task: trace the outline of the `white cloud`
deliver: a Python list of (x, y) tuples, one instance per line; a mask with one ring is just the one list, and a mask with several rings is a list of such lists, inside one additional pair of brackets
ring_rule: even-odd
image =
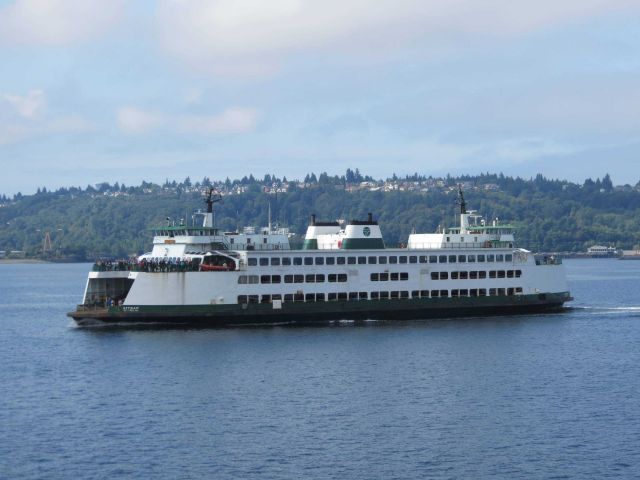
[(180, 115), (173, 117), (162, 113), (147, 111), (133, 107), (121, 107), (117, 113), (117, 121), (120, 129), (129, 134), (143, 134), (154, 130), (163, 129), (192, 134), (218, 136), (247, 133), (255, 129), (259, 115), (257, 110), (249, 108), (229, 108), (217, 115)]
[(26, 96), (13, 95), (9, 94), (4, 95), (4, 98), (19, 116), (26, 118), (33, 118), (42, 114), (46, 108), (46, 99), (43, 90), (30, 90)]
[(113, 26), (119, 18), (122, 12), (124, 4), (124, 0), (18, 0), (0, 8), (0, 45), (66, 45), (82, 40), (99, 36)]
[(613, 13), (640, 10), (640, 4), (635, 0), (542, 0), (538, 2), (515, 2), (511, 0), (390, 0), (327, 0), (320, 2), (297, 0), (160, 0), (157, 18), (160, 41), (168, 53), (200, 70), (227, 73), (260, 74), (274, 69), (290, 55), (302, 52), (306, 55), (318, 53), (342, 54), (348, 52), (363, 56), (386, 55), (418, 41), (424, 44), (423, 50), (439, 48), (455, 39), (459, 42), (471, 38), (512, 36)]

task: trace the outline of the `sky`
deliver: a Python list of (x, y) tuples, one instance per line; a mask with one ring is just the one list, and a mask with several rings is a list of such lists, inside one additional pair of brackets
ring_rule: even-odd
[(219, 179), (270, 174), (298, 179), (308, 173), (343, 174), (348, 167), (378, 178), (417, 173), (433, 176), (495, 172), (528, 177), (538, 174), (577, 182), (610, 174), (615, 184), (637, 184), (640, 173), (640, 0), (375, 0), (136, 0), (0, 0), (0, 194), (33, 193), (39, 187), (83, 186), (103, 182), (132, 184), (169, 179)]

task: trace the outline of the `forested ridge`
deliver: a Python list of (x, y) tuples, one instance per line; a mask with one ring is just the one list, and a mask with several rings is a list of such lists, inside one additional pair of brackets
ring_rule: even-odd
[(417, 175), (377, 180), (349, 169), (344, 176), (310, 175), (303, 180), (293, 181), (269, 175), (259, 180), (251, 176), (238, 180), (211, 181), (207, 178), (193, 183), (189, 178), (180, 182), (168, 180), (161, 185), (145, 182), (137, 186), (105, 183), (86, 187), (61, 188), (55, 191), (40, 189), (33, 195), (0, 196), (0, 251), (22, 251), (28, 257), (48, 257), (79, 260), (87, 260), (99, 257), (122, 257), (150, 250), (151, 238), (149, 227), (183, 219), (191, 224), (193, 211), (203, 207), (203, 191), (211, 187), (222, 195), (223, 201), (216, 204), (216, 225), (226, 231), (249, 225), (267, 225), (270, 204), (273, 221), (303, 236), (311, 212), (323, 220), (362, 218), (370, 211), (380, 223), (388, 246), (404, 242), (411, 231), (432, 232), (441, 225), (455, 226), (457, 184), (463, 186), (468, 208), (476, 210), (487, 219), (517, 225), (517, 245), (536, 251), (582, 251), (594, 244), (612, 245), (624, 249), (636, 248), (640, 243), (640, 185), (614, 186), (607, 174), (602, 180), (587, 179), (583, 184), (545, 178), (541, 175), (528, 179), (510, 177), (499, 174), (438, 178)]

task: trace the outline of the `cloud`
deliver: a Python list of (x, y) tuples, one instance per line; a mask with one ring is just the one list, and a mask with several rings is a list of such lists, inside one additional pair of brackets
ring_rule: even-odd
[(43, 90), (30, 90), (26, 96), (12, 95), (8, 94), (4, 95), (4, 98), (19, 116), (26, 118), (33, 118), (42, 114), (46, 108), (46, 99)]
[(395, 0), (327, 0), (320, 2), (292, 0), (160, 0), (156, 19), (161, 44), (169, 54), (199, 70), (221, 73), (259, 74), (271, 71), (293, 54), (349, 54), (368, 57), (385, 56), (418, 42), (421, 50), (438, 49), (444, 44), (487, 37), (499, 38), (516, 36), (542, 29), (631, 10), (640, 11), (640, 4), (634, 0), (546, 0), (536, 2), (516, 2), (510, 0), (406, 0), (399, 2)]
[(124, 0), (18, 0), (0, 8), (0, 45), (17, 45), (58, 46), (71, 44), (78, 41), (100, 36), (113, 26), (122, 14), (124, 4)]
[(127, 134), (143, 134), (155, 130), (177, 131), (190, 134), (220, 136), (247, 133), (255, 129), (259, 115), (257, 110), (250, 108), (235, 107), (226, 109), (217, 115), (186, 115), (170, 116), (162, 113), (147, 111), (134, 107), (127, 106), (117, 110), (117, 120), (119, 128)]

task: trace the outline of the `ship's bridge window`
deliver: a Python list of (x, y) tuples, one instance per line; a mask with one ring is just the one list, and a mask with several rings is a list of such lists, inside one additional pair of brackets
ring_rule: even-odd
[(327, 257), (326, 260), (326, 265), (334, 265), (335, 263), (335, 258), (333, 257)]
[(304, 265), (313, 265), (313, 257), (305, 257), (304, 260)]
[(346, 258), (342, 256), (339, 257), (338, 256), (336, 260), (338, 265), (344, 265), (346, 262)]
[(281, 262), (280, 259), (281, 258), (273, 257), (275, 258), (271, 258), (271, 266), (279, 266)]
[(397, 264), (398, 262), (398, 257), (396, 256), (389, 256), (389, 264)]
[(293, 260), (293, 265), (300, 266), (298, 265), (302, 265), (302, 257), (294, 257)]
[(356, 257), (355, 257), (349, 256), (351, 257), (347, 257), (347, 264), (356, 264)]
[(377, 264), (377, 257), (373, 256), (369, 256), (371, 257), (368, 257), (368, 263), (371, 264)]
[(282, 260), (282, 265), (285, 266), (290, 266), (291, 264), (291, 258), (289, 257), (283, 257)]
[(367, 258), (364, 256), (359, 256), (357, 262), (358, 260), (358, 264), (366, 264), (366, 262)]
[(316, 257), (315, 260), (315, 264), (318, 265), (324, 265), (324, 257)]
[(381, 264), (387, 264), (387, 257), (383, 256), (380, 256), (378, 259), (378, 263)]
[(268, 266), (269, 264), (269, 259), (267, 258), (260, 258), (259, 261), (260, 266)]
[(248, 258), (248, 266), (257, 266), (257, 259), (255, 258)]

